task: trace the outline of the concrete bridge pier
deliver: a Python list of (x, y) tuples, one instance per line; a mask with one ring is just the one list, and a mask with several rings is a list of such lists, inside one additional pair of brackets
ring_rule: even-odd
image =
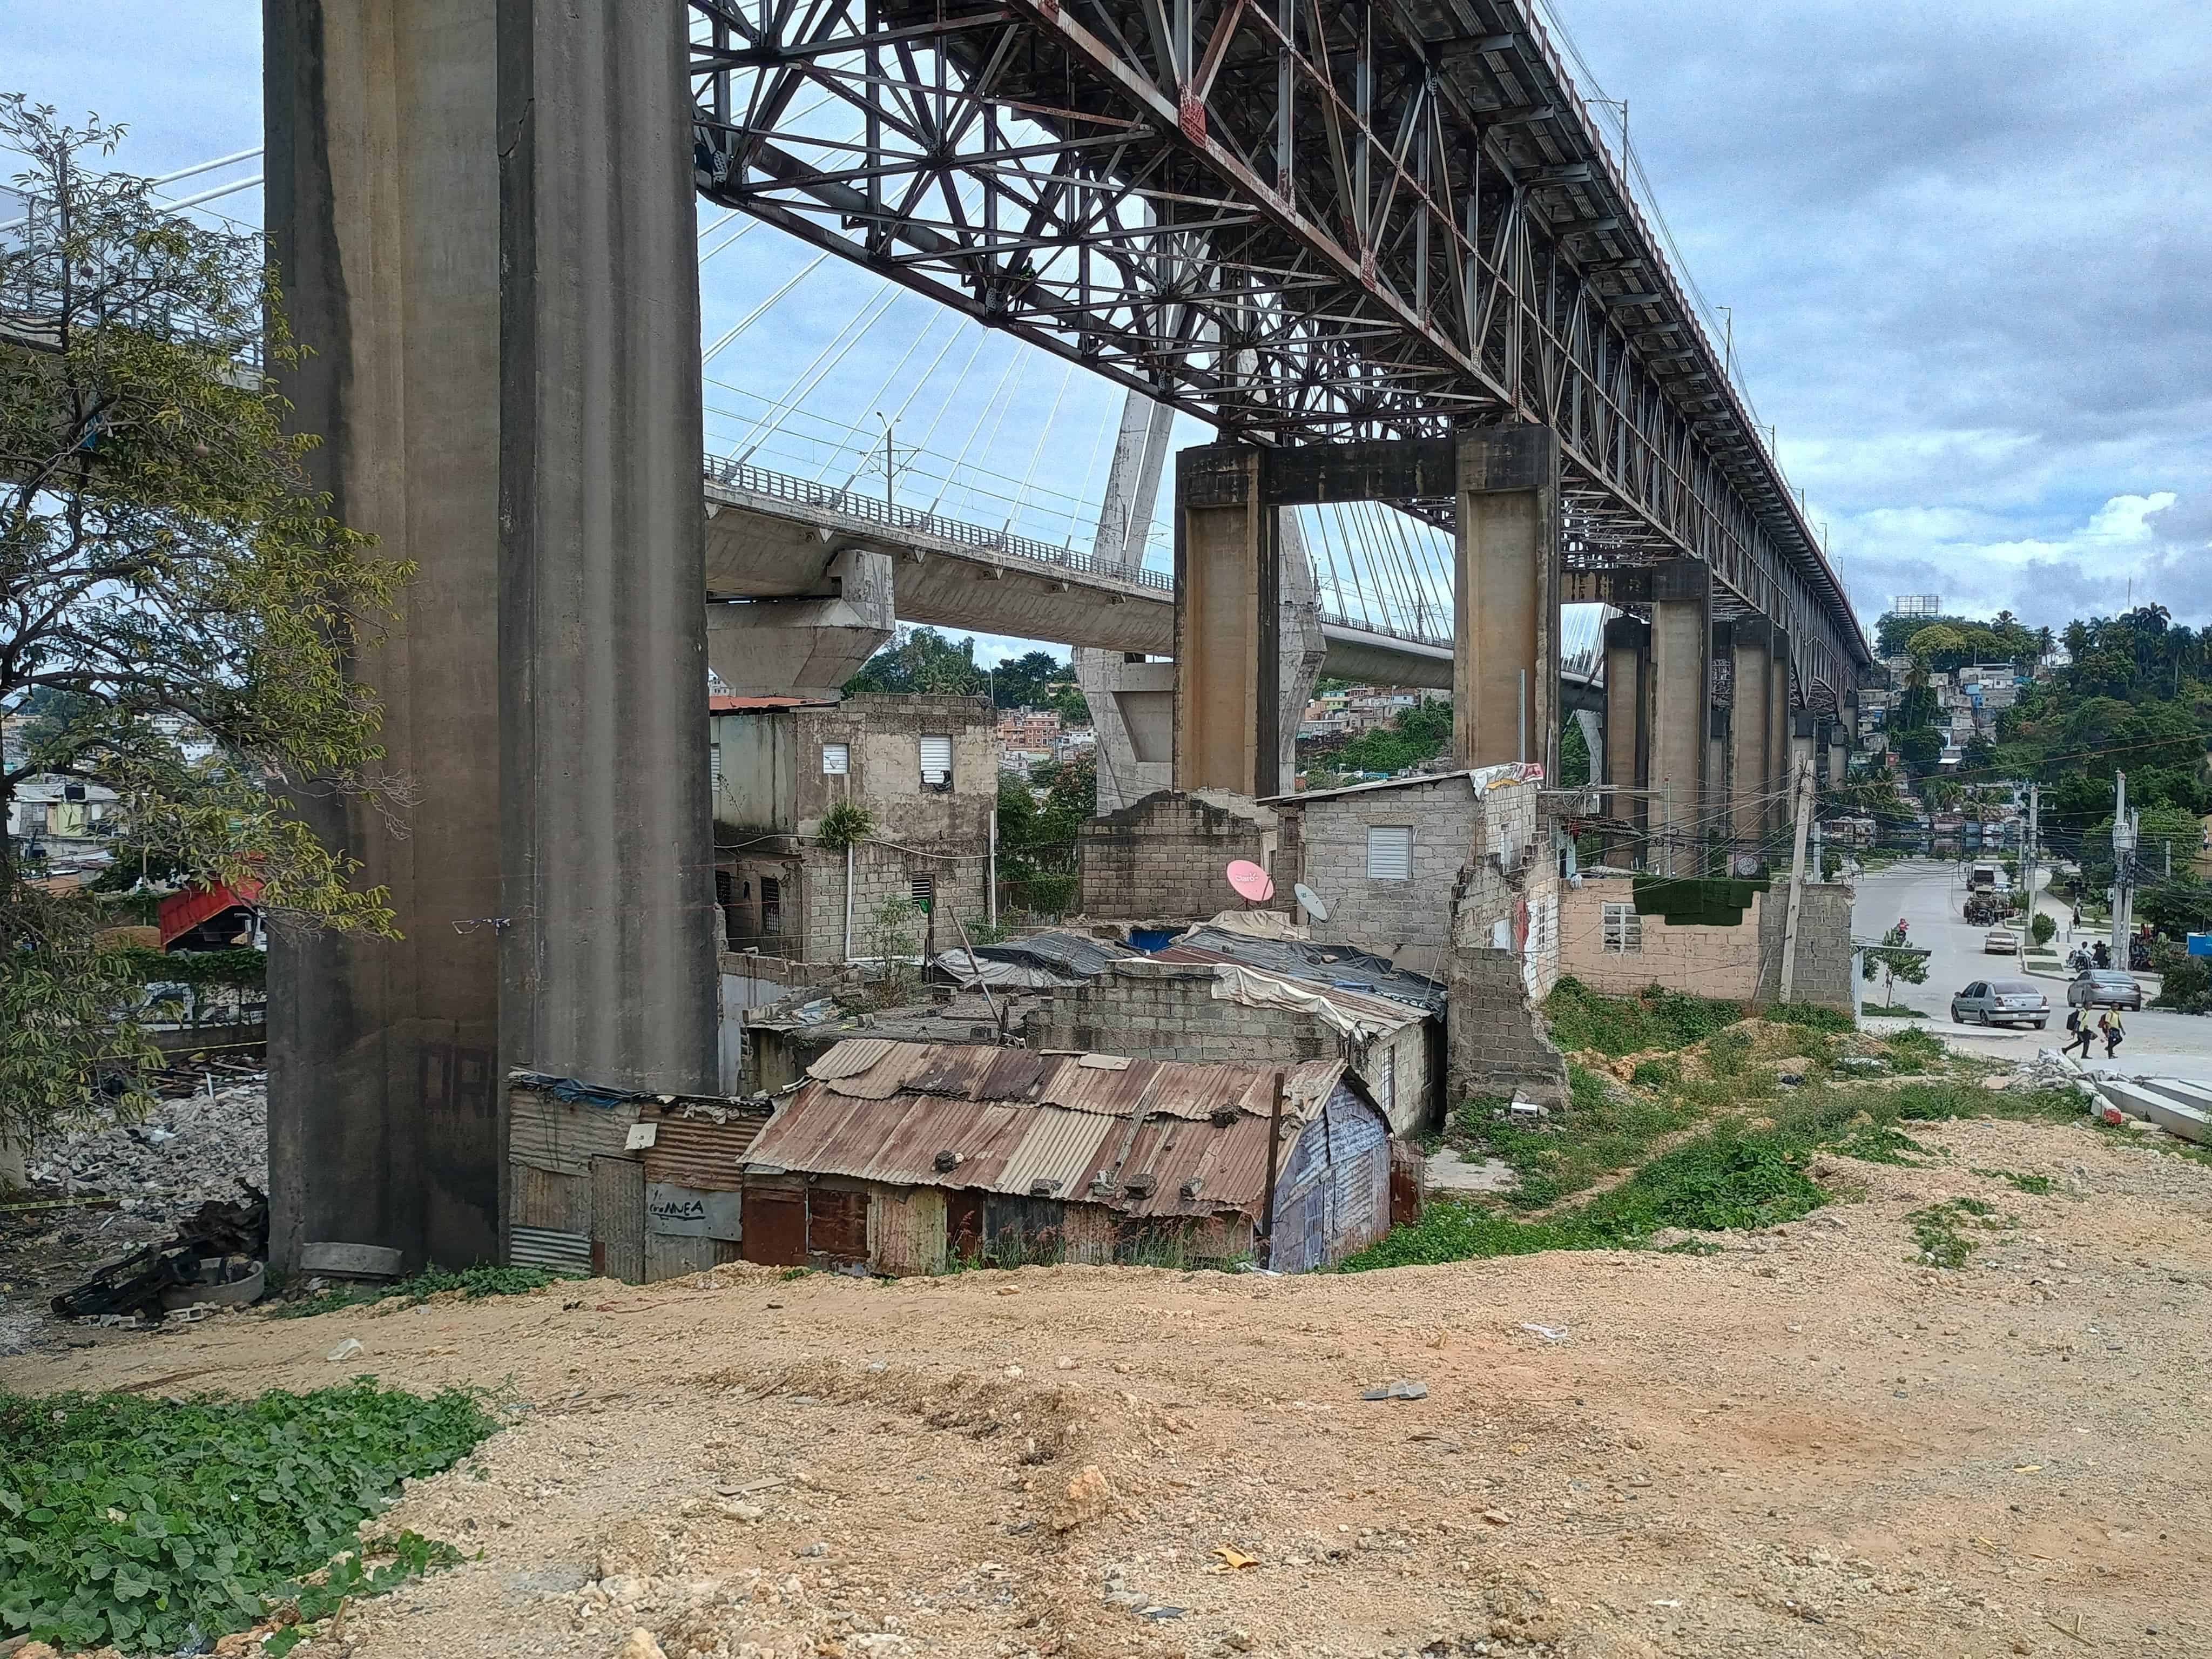
[(1647, 822), (1650, 833), (1650, 867), (1684, 877), (1701, 873), (1707, 807), (1705, 798), (1711, 720), (1711, 571), (1700, 562), (1681, 559), (1652, 569), (1647, 730), (1649, 737)]
[[(1640, 792), (1649, 787), (1650, 624), (1640, 618), (1626, 614), (1608, 618), (1605, 624), (1606, 693), (1604, 781), (1617, 787), (1606, 801), (1605, 816), (1621, 822), (1649, 827), (1649, 799)], [(1607, 860), (1620, 865), (1641, 855), (1642, 844), (1620, 842), (1607, 849)]]
[[(1764, 618), (1747, 617), (1735, 619), (1731, 625), (1733, 700), (1730, 718), (1730, 836), (1746, 849), (1764, 843), (1767, 832), (1777, 770), (1771, 726), (1773, 708), (1772, 678), (1778, 665), (1772, 652), (1772, 626)], [(1786, 675), (1786, 662), (1778, 665)]]
[(295, 429), (322, 438), (304, 464), (342, 521), (380, 538), (379, 556), (419, 565), (395, 617), (351, 666), (382, 698), (387, 769), (412, 787), (403, 829), (364, 797), (300, 791), (290, 804), (325, 843), (360, 860), (362, 882), (387, 888), (400, 939), (273, 933), (270, 965), (270, 1148), (273, 1262), (290, 1268), (306, 1242), (352, 1242), (400, 1249), (411, 1266), (491, 1261), (499, 1246), (501, 851), (500, 221), (494, 0), (267, 0), (264, 9), (267, 221), (289, 321), (310, 356), (282, 376)]
[(1557, 435), (1541, 425), (1517, 424), (1462, 432), (1455, 441), (1457, 520), (1455, 622), (1454, 744), (1457, 763), (1468, 769), (1515, 761), (1541, 764), (1547, 780), (1556, 779), (1559, 714), (1559, 464)]
[(1313, 596), (1310, 572), (1294, 512), (1273, 497), (1270, 452), (1243, 444), (1187, 447), (1176, 457), (1176, 600), (1172, 787), (1184, 791), (1211, 787), (1257, 798), (1293, 787), (1297, 724), (1327, 651)]
[(796, 695), (811, 698), (833, 698), (878, 647), (891, 638), (896, 626), (893, 562), (888, 554), (847, 546), (830, 559), (820, 595), (711, 602), (705, 607), (708, 665), (732, 694), (741, 696)]
[(397, 618), (352, 666), (386, 705), (381, 741), (413, 798), (391, 820), (362, 799), (296, 793), (294, 810), (392, 895), (399, 939), (279, 937), (273, 946), (270, 1049), (272, 1258), (290, 1267), (306, 1242), (368, 1243), (453, 1267), (499, 1256), (506, 1212), (502, 1073), (515, 1066), (667, 1091), (714, 1085), (716, 1008), (707, 769), (698, 323), (683, 0), (581, 9), (537, 0), (265, 0), (264, 19), (269, 230), (290, 319), (312, 356), (284, 378), (296, 428), (323, 439), (307, 463), (343, 520), (420, 568)]
[(703, 503), (698, 470), (703, 443), (687, 9), (683, 0), (582, 8), (558, 0), (501, 0), (498, 10), (502, 572), (500, 625), (503, 908), (502, 1054), (509, 1066), (660, 1092), (709, 1092), (717, 1085), (719, 995), (708, 773)]
[[(1109, 815), (1173, 784), (1175, 664), (1145, 653), (1077, 647), (1071, 653), (1079, 684), (1091, 712), (1096, 740), (1098, 812)], [(1093, 548), (1093, 557), (1103, 570), (1117, 573), (1141, 568), (1174, 421), (1174, 410), (1133, 390), (1127, 393)]]

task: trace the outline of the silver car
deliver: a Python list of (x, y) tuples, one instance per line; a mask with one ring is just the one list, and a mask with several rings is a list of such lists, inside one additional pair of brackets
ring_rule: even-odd
[(1951, 999), (1951, 1017), (1955, 1023), (1977, 1023), (1985, 1025), (2008, 1024), (2031, 1024), (2037, 1030), (2045, 1029), (2051, 1012), (2045, 994), (2034, 985), (2021, 980), (1976, 981)]
[(2129, 974), (2115, 969), (2084, 969), (2068, 986), (2068, 1002), (2080, 1007), (2110, 1006), (2139, 1012), (2145, 1002), (2141, 987)]

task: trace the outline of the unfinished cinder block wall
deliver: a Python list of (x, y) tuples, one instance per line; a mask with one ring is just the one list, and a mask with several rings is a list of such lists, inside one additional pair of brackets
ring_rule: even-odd
[[(1244, 904), (1224, 874), (1229, 863), (1240, 859), (1269, 868), (1274, 855), (1278, 823), (1274, 811), (1225, 791), (1158, 792), (1119, 811), (1088, 821), (1079, 832), (1082, 865), (1081, 906), (1088, 916), (1195, 921)], [(1289, 901), (1279, 896), (1273, 908), (1285, 908)]]
[(1432, 1122), (1437, 1105), (1430, 1049), (1434, 1022), (1424, 1018), (1363, 1043), (1351, 1043), (1328, 1023), (1310, 1012), (1276, 1006), (1255, 1007), (1212, 994), (1217, 972), (1212, 964), (1136, 959), (1115, 963), (1108, 972), (1082, 986), (1054, 991), (1047, 1006), (1029, 1016), (1024, 1037), (1031, 1049), (1108, 1053), (1138, 1059), (1214, 1063), (1255, 1062), (1289, 1064), (1341, 1055), (1385, 1110), (1394, 1133), (1416, 1133)]

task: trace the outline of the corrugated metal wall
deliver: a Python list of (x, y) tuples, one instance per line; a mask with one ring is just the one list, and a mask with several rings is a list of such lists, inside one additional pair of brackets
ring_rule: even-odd
[(1390, 1204), (1390, 1147), (1387, 1126), (1347, 1085), (1340, 1085), (1322, 1112), (1314, 1117), (1291, 1151), (1277, 1188), (1273, 1241), (1269, 1264), (1279, 1272), (1303, 1272), (1334, 1263), (1372, 1242), (1389, 1229)]
[(884, 1187), (873, 1190), (868, 1218), (869, 1261), (881, 1272), (897, 1274), (923, 1273), (941, 1271), (946, 1264), (946, 1196), (940, 1188), (925, 1188), (900, 1189)]

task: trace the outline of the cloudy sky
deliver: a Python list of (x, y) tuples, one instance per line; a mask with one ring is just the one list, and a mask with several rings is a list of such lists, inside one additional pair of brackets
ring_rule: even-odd
[[(1630, 137), (1699, 290), (1732, 312), (1739, 368), (1867, 621), (1899, 592), (1941, 592), (1949, 605), (2053, 623), (2151, 598), (2187, 621), (2212, 623), (2212, 9), (2198, 0), (1969, 0), (1935, 8), (1919, 0), (1777, 0), (1723, 7), (1706, 0), (1549, 0), (1605, 96), (1628, 100)], [(835, 260), (802, 276), (813, 257), (764, 227), (716, 251), (705, 267), (705, 339), (715, 342), (792, 276), (801, 280), (713, 362), (708, 392), (710, 444), (801, 475), (881, 486), (863, 467), (879, 409), (921, 453), (899, 478), (900, 498), (1058, 542), (1086, 542), (1121, 394), (1000, 336), (987, 336)], [(121, 165), (159, 175), (260, 142), (258, 7), (245, 0), (11, 0), (5, 88), (131, 124)], [(767, 414), (822, 363), (831, 365), (795, 420)], [(258, 192), (248, 189), (211, 207), (258, 223)], [(258, 161), (173, 186), (178, 195), (258, 172)], [(973, 486), (943, 486), (955, 460)]]

